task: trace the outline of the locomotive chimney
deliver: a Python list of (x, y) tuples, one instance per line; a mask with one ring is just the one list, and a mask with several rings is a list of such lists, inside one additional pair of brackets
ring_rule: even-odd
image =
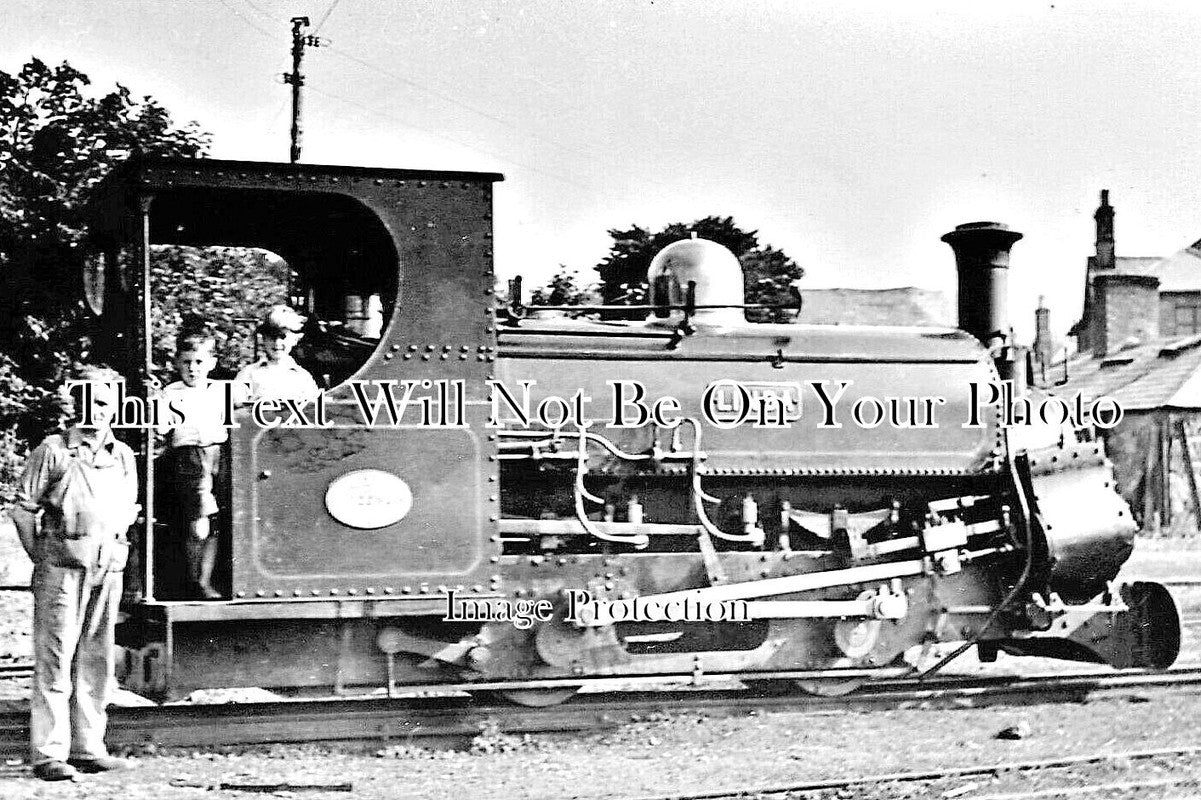
[(957, 264), (958, 288), (958, 327), (976, 337), (987, 346), (998, 336), (1009, 336), (1007, 300), (1010, 247), (1024, 236), (1002, 224), (993, 222), (974, 222), (960, 225), (940, 238), (953, 248)]

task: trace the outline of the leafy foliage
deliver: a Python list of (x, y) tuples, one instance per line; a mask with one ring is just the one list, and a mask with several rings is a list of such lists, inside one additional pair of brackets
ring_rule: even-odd
[[(726, 247), (738, 258), (743, 268), (747, 304), (791, 305), (790, 287), (804, 275), (804, 270), (779, 249), (759, 244), (757, 231), (746, 231), (737, 226), (731, 217), (709, 216), (691, 223), (672, 223), (656, 233), (636, 225), (628, 229), (613, 229), (608, 232), (614, 240), (609, 253), (596, 268), (601, 278), (601, 296), (605, 304), (643, 304), (647, 295), (646, 274), (653, 257), (668, 244), (694, 236), (713, 241)], [(785, 309), (778, 311), (750, 311), (747, 317), (752, 321), (790, 321), (792, 312)]]
[(175, 379), (171, 366), (177, 334), (186, 317), (203, 321), (216, 340), (219, 365), (230, 378), (237, 367), (253, 360), (254, 326), (272, 305), (286, 303), (290, 271), (285, 261), (267, 251), (243, 248), (203, 248), (154, 246), (151, 253), (152, 327), (154, 362), (161, 369), (158, 378), (164, 384)]
[(545, 286), (537, 289), (533, 292), (529, 301), (531, 306), (573, 306), (595, 304), (598, 300), (595, 286), (589, 287), (582, 286), (578, 272), (569, 270), (561, 265), (558, 271)]
[(15, 76), (0, 71), (0, 265), (7, 302), (0, 325), (31, 315), (53, 319), (77, 303), (84, 228), (84, 204), (88, 191), (121, 159), (136, 151), (161, 155), (200, 155), (206, 150), (209, 137), (192, 124), (178, 128), (166, 110), (151, 98), (134, 99), (129, 89), (119, 84), (113, 92), (97, 97), (84, 93), (90, 79), (66, 63), (52, 69), (35, 57)]
[(11, 429), (0, 429), (0, 508), (10, 505), (17, 499), (17, 486), (24, 463), (26, 447), (24, 441), (18, 437), (15, 430)]
[(21, 378), (12, 359), (0, 353), (0, 508), (15, 500), (15, 486), (23, 463), (26, 444), (18, 432), (31, 409), (51, 401), (50, 393), (29, 383)]
[[(0, 393), (22, 403), (16, 437), (8, 443), (20, 450), (22, 440), (37, 438), (60, 423), (56, 388), (70, 362), (89, 360), (89, 343), (83, 326), (81, 262), (85, 248), (85, 203), (89, 192), (116, 162), (137, 151), (153, 154), (193, 156), (205, 153), (210, 138), (193, 123), (178, 126), (164, 108), (150, 97), (135, 98), (129, 89), (120, 85), (107, 93), (92, 91), (88, 77), (65, 62), (55, 68), (34, 57), (15, 74), (0, 71), (0, 358)], [(0, 409), (0, 430), (12, 430), (7, 412)], [(8, 381), (24, 387), (10, 396)]]

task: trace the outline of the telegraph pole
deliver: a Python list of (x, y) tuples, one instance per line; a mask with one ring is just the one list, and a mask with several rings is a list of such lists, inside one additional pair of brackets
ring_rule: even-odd
[(290, 163), (296, 163), (300, 160), (301, 146), (301, 113), (302, 99), (301, 88), (304, 82), (304, 77), (300, 70), (305, 46), (309, 44), (316, 46), (317, 42), (316, 37), (307, 37), (304, 32), (310, 23), (309, 18), (304, 16), (291, 18), (292, 30), (292, 71), (283, 75), (284, 82), (292, 86), (292, 112), (290, 136)]

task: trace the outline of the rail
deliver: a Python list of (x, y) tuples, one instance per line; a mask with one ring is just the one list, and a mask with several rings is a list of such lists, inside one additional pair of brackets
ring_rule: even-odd
[[(1077, 703), (1111, 694), (1118, 696), (1137, 688), (1201, 686), (1201, 667), (1155, 673), (1139, 670), (1022, 678), (991, 677), (920, 682), (910, 679), (871, 684), (858, 693), (839, 698), (799, 694), (760, 696), (749, 690), (715, 689), (684, 689), (583, 694), (563, 705), (536, 709), (496, 703), (471, 696), (383, 698), (202, 705), (174, 705), (110, 709), (109, 743), (118, 748), (153, 743), (157, 746), (194, 748), (283, 743), (402, 741), (408, 743), (461, 742), (477, 734), (486, 723), (495, 723), (506, 733), (568, 733), (613, 729), (637, 714), (700, 711), (712, 716), (735, 716), (760, 711), (803, 711), (832, 709), (867, 711), (920, 705), (933, 709), (956, 709), (968, 704), (973, 706), (1065, 702)], [(24, 754), (28, 739), (28, 711), (0, 712), (0, 753), (10, 757)], [(463, 687), (423, 687), (424, 692)]]
[[(1132, 751), (1111, 751), (1034, 760), (1001, 762), (964, 767), (881, 774), (839, 779), (832, 779), (711, 791), (700, 793), (642, 796), (622, 800), (721, 800), (737, 798), (766, 798), (778, 795), (791, 797), (812, 793), (849, 790), (898, 784), (930, 783), (945, 779), (995, 775), (1015, 772), (1058, 769), (1114, 762), (1193, 756), (1201, 753), (1201, 746), (1186, 746)], [(1093, 785), (1091, 789), (1125, 791), (1156, 787), (1167, 787), (1197, 782), (1194, 775), (1180, 777)], [(1076, 786), (1073, 791), (1050, 790), (1035, 794), (1023, 793), (1012, 797), (1059, 796), (1084, 793), (1089, 788)], [(942, 797), (955, 797), (959, 793), (944, 793)]]

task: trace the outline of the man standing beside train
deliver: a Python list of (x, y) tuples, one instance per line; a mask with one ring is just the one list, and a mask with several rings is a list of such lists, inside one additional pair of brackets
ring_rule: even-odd
[(110, 370), (86, 367), (78, 373), (76, 423), (62, 433), (49, 436), (30, 454), (19, 487), (18, 505), (11, 513), (22, 543), (33, 562), (34, 628), (35, 667), (31, 703), (31, 756), (35, 776), (44, 780), (71, 780), (79, 772), (103, 772), (129, 766), (126, 761), (108, 756), (104, 741), (107, 717), (105, 708), (114, 671), (114, 629), (128, 548), (126, 533), (138, 516), (136, 467), (132, 451), (112, 436), (111, 424), (116, 411), (118, 375)]

